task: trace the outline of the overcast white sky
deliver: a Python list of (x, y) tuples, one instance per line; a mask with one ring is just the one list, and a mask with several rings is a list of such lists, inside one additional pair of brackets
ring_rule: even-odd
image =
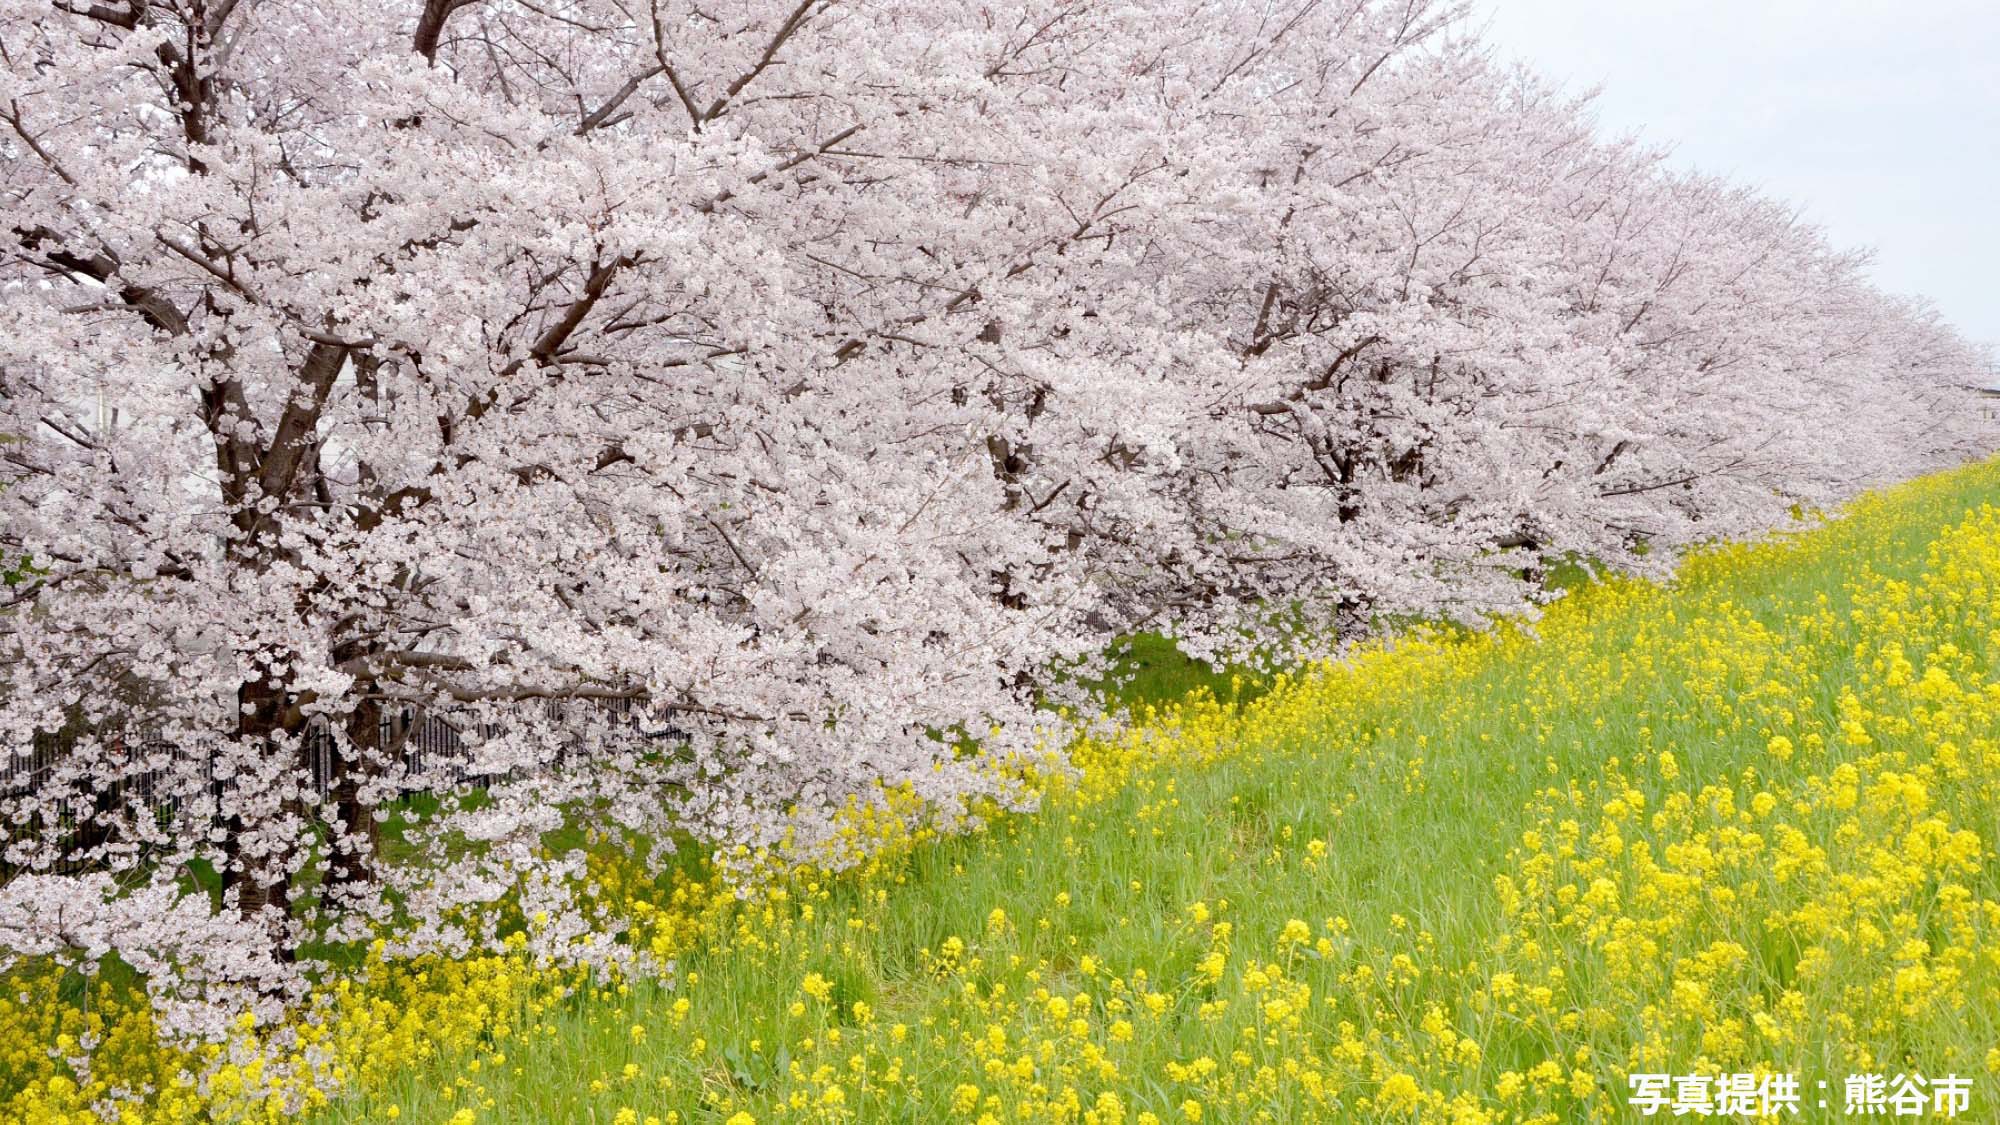
[(1579, 91), (1599, 84), (1598, 114), (1603, 127), (1672, 146), (1679, 161), (1753, 184), (1797, 205), (1840, 246), (1875, 249), (1874, 276), (1887, 290), (1926, 295), (1969, 336), (2000, 345), (2000, 1), (1978, 0), (1476, 0), (1474, 21), (1500, 51)]

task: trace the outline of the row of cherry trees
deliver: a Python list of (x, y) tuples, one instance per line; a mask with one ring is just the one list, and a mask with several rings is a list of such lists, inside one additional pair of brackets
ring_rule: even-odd
[[(1037, 750), (1036, 692), (1120, 628), (1172, 628), (1198, 653), (1254, 637), (1289, 654), (1327, 647), (1385, 613), (1470, 616), (1526, 606), (1538, 562), (1575, 553), (1619, 567), (1659, 566), (1691, 540), (1753, 533), (1866, 486), (1988, 451), (1994, 439), (1968, 394), (1991, 366), (1924, 307), (1885, 296), (1786, 207), (1594, 134), (1586, 105), (1495, 63), (1431, 0), (1026, 0), (703, 0), (53, 0), (0, 12), (0, 151), (8, 242), (0, 295), (0, 563), (26, 563), (0, 608), (0, 742), (66, 732), (61, 759), (0, 797), (9, 837), (0, 942), (19, 954), (121, 954), (152, 969), (163, 999), (210, 996), (217, 981), (281, 981), (308, 926), (398, 922), (399, 947), (466, 948), (496, 935), (453, 923), (455, 904), (512, 893), (548, 909), (534, 940), (553, 952), (605, 953), (611, 936), (562, 901), (576, 873), (536, 845), (568, 808), (588, 807), (652, 840), (809, 844), (848, 798), (901, 785), (944, 814), (976, 795), (1012, 798), (993, 763)], [(382, 719), (409, 706), (457, 710), (485, 792), (406, 829), (417, 854), (391, 868), (374, 855), (381, 817), (408, 790), (459, 785), (406, 767)], [(568, 703), (631, 702), (687, 740), (623, 736)], [(330, 791), (306, 784), (309, 732), (337, 741)], [(219, 873), (221, 913), (184, 893), (199, 869)], [(117, 736), (142, 721), (172, 754)]]

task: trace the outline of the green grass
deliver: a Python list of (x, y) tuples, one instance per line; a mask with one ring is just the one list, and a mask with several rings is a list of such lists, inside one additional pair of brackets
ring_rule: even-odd
[(1240, 668), (1216, 666), (1184, 655), (1171, 638), (1150, 631), (1124, 637), (1112, 643), (1109, 674), (1089, 685), (1114, 707), (1128, 710), (1182, 700), (1198, 691), (1206, 691), (1218, 700), (1248, 702), (1267, 690), (1270, 678)]
[[(1852, 1069), (1983, 1072), (1999, 1033), (1992, 966), (1957, 986), (1972, 1005), (1839, 1028), (1839, 1013), (1876, 1003), (1863, 974), (1909, 964), (1865, 949), (1825, 987), (1802, 983), (1792, 930), (1699, 896), (1700, 910), (1658, 918), (1661, 968), (1686, 981), (1692, 959), (1721, 940), (1748, 945), (1749, 962), (1710, 981), (1712, 1010), (1696, 1019), (1645, 1014), (1599, 939), (1523, 921), (1501, 905), (1495, 879), (1521, 880), (1538, 853), (1522, 834), (1591, 830), (1600, 807), (1636, 790), (1650, 813), (1709, 784), (1748, 794), (1764, 784), (1806, 800), (1836, 760), (1773, 762), (1764, 753), (1780, 705), (1744, 701), (1765, 679), (1781, 683), (1798, 731), (1838, 730), (1842, 693), (1880, 683), (1851, 611), (1893, 581), (1920, 581), (1939, 533), (1982, 503), (2000, 503), (2000, 473), (1989, 467), (1916, 494), (1899, 507), (1813, 533), (1798, 552), (1695, 568), (1676, 591), (1607, 590), (1583, 632), (1330, 701), (1326, 717), (1250, 723), (1224, 762), (1142, 771), (1104, 802), (1000, 820), (986, 833), (929, 843), (863, 877), (829, 877), (799, 887), (767, 916), (746, 905), (735, 929), (681, 956), (673, 978), (582, 992), (534, 1017), (529, 1033), (410, 1069), (397, 1084), (337, 1103), (314, 1121), (443, 1120), (467, 1106), (484, 1122), (617, 1122), (621, 1111), (691, 1122), (817, 1120), (937, 1122), (994, 1110), (1001, 1120), (1182, 1120), (1192, 1098), (1207, 1121), (1450, 1120), (1456, 1094), (1490, 1120), (1590, 1120), (1622, 1115), (1623, 1079), (1650, 1029), (1663, 1035), (1666, 1070), (1779, 1068), (1834, 1086)], [(1159, 637), (1133, 643), (1127, 699), (1149, 703), (1204, 688), (1228, 699), (1229, 677), (1179, 659)], [(1806, 1032), (1737, 1046), (1712, 1038), (1729, 1021), (1777, 1011), (1790, 991), (1810, 1007)], [(1276, 986), (1255, 984), (1270, 962), (1312, 993), (1297, 1027), (1266, 1010)], [(1508, 1004), (1495, 973), (1558, 983), (1550, 1009)], [(1092, 995), (1088, 1033), (1072, 1036), (1036, 992)], [(1953, 797), (1941, 779), (1933, 785), (1990, 840), (2000, 820), (1978, 791)], [(1761, 862), (1728, 871), (1745, 896), (1786, 896)], [(1839, 863), (1844, 829), (1821, 809), (1798, 822)], [(1990, 677), (2000, 634), (1968, 630), (1954, 640)], [(1218, 920), (1233, 926), (1223, 978), (1202, 976)], [(1626, 831), (1664, 851), (1679, 829), (1638, 818)], [(1092, 1118), (1059, 1107), (1066, 1089), (1088, 1110), (1108, 1090), (1121, 1107)], [(1982, 900), (1999, 891), (1990, 865), (1959, 880)], [(1327, 947), (1287, 944), (1281, 934), (1296, 919)], [(1975, 1120), (2000, 1103), (1985, 1077), (1974, 1092)], [(1405, 1105), (1392, 1079), (1407, 1071), (1425, 1099)], [(1914, 923), (1944, 944), (1954, 931), (1929, 913)], [(1900, 767), (1918, 768), (1931, 748), (1913, 735)], [(1207, 1058), (1219, 1077), (1176, 1077), (1176, 1068)], [(995, 1073), (1018, 1057), (1030, 1060), (1031, 1080)], [(833, 986), (825, 1001), (801, 990), (815, 972)], [(963, 1085), (979, 1087), (974, 1113), (953, 1104)], [(1336, 1089), (1323, 1093), (1292, 1070), (1303, 1064)], [(1148, 990), (1166, 998), (1163, 1013), (1139, 1015)], [(1135, 1025), (1129, 1042), (1106, 1034), (1115, 1017)], [(1577, 1074), (1595, 1078), (1599, 1092), (1576, 1094)], [(991, 1027), (1009, 1046), (984, 1058)], [(1526, 1075), (1522, 1094), (1507, 1097), (1508, 1075)], [(1441, 1043), (1476, 1042), (1463, 1060)], [(1523, 933), (1556, 948), (1522, 949)]]

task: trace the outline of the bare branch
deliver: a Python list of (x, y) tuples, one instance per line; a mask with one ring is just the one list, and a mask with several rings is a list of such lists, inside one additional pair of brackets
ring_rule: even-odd
[(475, 3), (479, 0), (426, 0), (413, 35), (413, 48), (426, 59), (434, 61), (445, 23), (456, 11)]
[(586, 114), (575, 131), (578, 136), (584, 135), (603, 124), (648, 80), (667, 71), (665, 65), (661, 64), (643, 71), (629, 79), (597, 109)]
[(802, 0), (775, 33), (758, 60), (751, 69), (735, 79), (701, 116), (703, 120), (712, 121), (720, 115), (730, 102), (775, 62), (779, 51), (809, 20), (814, 8), (822, 4), (823, 0)]

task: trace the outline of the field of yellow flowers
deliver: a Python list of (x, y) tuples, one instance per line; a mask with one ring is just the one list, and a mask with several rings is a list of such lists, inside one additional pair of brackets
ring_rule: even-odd
[[(597, 873), (637, 924), (639, 940), (676, 959), (667, 981), (596, 982), (525, 957), (390, 964), (365, 956), (291, 1027), (246, 1030), (238, 1042), (184, 1054), (154, 1048), (144, 1016), (111, 986), (15, 973), (0, 1001), (0, 1118), (63, 1123), (281, 1118), (301, 1103), (320, 1122), (1461, 1122), (1624, 1120), (1633, 1073), (1798, 1075), (1806, 1120), (1839, 1111), (1840, 1081), (1851, 1072), (1969, 1077), (1972, 1120), (2000, 1119), (2000, 465), (1988, 464), (1903, 485), (1808, 533), (1712, 550), (1689, 559), (1671, 586), (1613, 579), (1576, 590), (1530, 626), (1407, 634), (1336, 665), (1313, 667), (1241, 705), (1200, 694), (1071, 751), (1080, 770), (1047, 774), (1042, 809), (962, 834), (906, 833), (889, 820), (856, 815), (853, 845), (872, 858), (839, 875), (801, 869), (746, 897), (727, 890), (706, 866), (644, 881), (607, 862)], [(121, 1088), (154, 1091), (122, 1112), (99, 1111)], [(1832, 1112), (1813, 1109), (1819, 1080), (1836, 1092)]]

